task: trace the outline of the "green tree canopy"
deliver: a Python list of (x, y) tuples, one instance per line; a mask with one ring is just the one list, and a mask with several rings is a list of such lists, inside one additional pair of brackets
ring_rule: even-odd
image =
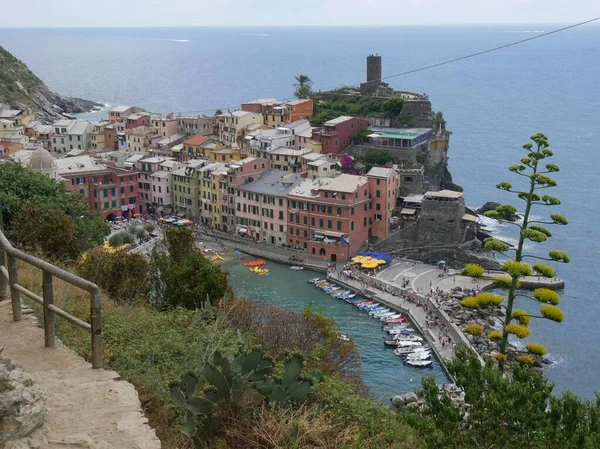
[(195, 246), (191, 231), (186, 228), (168, 228), (165, 233), (167, 248), (166, 252), (155, 249), (151, 254), (152, 276), (152, 302), (154, 306), (164, 309), (175, 307), (183, 307), (189, 309), (201, 308), (207, 300), (214, 305), (230, 290), (227, 273), (222, 270), (219, 266), (210, 262)]
[[(56, 182), (40, 173), (13, 162), (0, 163), (0, 201), (1, 213), (0, 218), (7, 234), (10, 238), (25, 242), (25, 237), (15, 224), (22, 224), (28, 212), (22, 212), (18, 220), (14, 220), (24, 206), (36, 206), (40, 212), (47, 216), (49, 212), (40, 209), (52, 210), (53, 214), (62, 214), (72, 224), (54, 228), (52, 232), (58, 240), (60, 232), (71, 233), (73, 227), (76, 232), (70, 236), (76, 240), (73, 246), (78, 252), (101, 244), (108, 233), (108, 227), (101, 214), (95, 211), (91, 211), (81, 195), (77, 193), (67, 191), (64, 184)], [(58, 254), (46, 254), (50, 257), (58, 257)], [(72, 255), (71, 248), (67, 253)], [(64, 251), (60, 257), (65, 255)]]

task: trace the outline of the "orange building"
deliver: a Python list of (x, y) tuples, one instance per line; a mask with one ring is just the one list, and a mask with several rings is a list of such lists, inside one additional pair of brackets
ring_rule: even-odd
[(302, 119), (312, 119), (313, 115), (313, 99), (298, 99), (286, 103), (286, 122), (291, 122)]

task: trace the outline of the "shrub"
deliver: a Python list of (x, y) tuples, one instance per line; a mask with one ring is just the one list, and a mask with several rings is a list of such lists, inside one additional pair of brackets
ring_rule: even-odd
[(121, 246), (125, 244), (130, 244), (130, 245), (134, 243), (134, 235), (125, 230), (114, 233), (110, 236), (108, 240), (109, 244), (113, 247), (117, 247)]
[(54, 209), (33, 205), (27, 205), (22, 207), (15, 213), (9, 226), (10, 230), (10, 236), (13, 241), (28, 251), (39, 252), (50, 259), (61, 260), (75, 260), (83, 250), (82, 241), (72, 220), (63, 212), (59, 209)]
[(475, 278), (479, 278), (482, 277), (485, 271), (483, 267), (481, 265), (475, 264), (466, 264), (466, 265), (461, 272), (462, 276), (467, 276)]
[(210, 262), (200, 251), (195, 248), (193, 237), (190, 230), (186, 228), (172, 228), (166, 230), (167, 253), (159, 251), (155, 248), (151, 256), (151, 280), (152, 288), (151, 303), (162, 310), (175, 307), (184, 307), (188, 309), (202, 308), (208, 302), (215, 304), (222, 299), (224, 295), (231, 292), (228, 282), (228, 275), (222, 268)]
[(149, 282), (150, 266), (144, 255), (128, 253), (122, 250), (111, 254), (99, 247), (89, 251), (79, 259), (76, 268), (78, 275), (95, 283), (105, 291), (113, 299), (119, 303), (132, 303), (139, 299), (145, 302), (148, 300), (150, 286)]
[[(77, 244), (82, 251), (101, 244), (104, 238), (108, 233), (108, 226), (100, 213), (90, 210), (88, 205), (81, 195), (67, 191), (63, 183), (58, 183), (40, 173), (25, 167), (18, 163), (7, 162), (0, 165), (0, 203), (2, 203), (2, 221), (6, 226), (5, 231), (10, 239), (13, 231), (18, 232), (11, 224), (16, 215), (23, 206), (35, 206), (48, 210), (59, 210), (67, 216), (76, 230), (74, 237), (78, 240)], [(33, 220), (36, 224), (41, 225), (41, 220)]]
[(338, 338), (339, 332), (333, 319), (314, 312), (310, 306), (301, 314), (259, 302), (246, 300), (224, 302), (222, 306), (231, 324), (243, 332), (253, 336), (258, 343), (277, 358), (287, 351), (299, 351), (307, 356), (307, 363), (327, 374), (336, 374), (351, 382), (360, 391), (365, 391), (365, 387), (361, 379), (361, 367), (360, 356), (353, 342), (345, 342)]

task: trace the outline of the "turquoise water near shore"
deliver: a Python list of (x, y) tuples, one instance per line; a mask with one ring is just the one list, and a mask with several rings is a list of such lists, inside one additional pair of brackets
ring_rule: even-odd
[(335, 318), (342, 333), (348, 334), (355, 342), (361, 356), (364, 381), (377, 397), (385, 401), (396, 394), (420, 388), (420, 377), (434, 375), (438, 383), (449, 382), (439, 362), (435, 362), (432, 368), (421, 369), (405, 365), (399, 357), (393, 354), (393, 350), (383, 345), (383, 337), (387, 335), (378, 320), (342, 301), (334, 298), (306, 282), (316, 277), (324, 277), (324, 273), (318, 273), (307, 270), (301, 271), (290, 270), (288, 266), (270, 262), (267, 266), (271, 272), (266, 276), (258, 276), (252, 273), (239, 262), (232, 262), (225, 265), (237, 296), (250, 298), (298, 312), (303, 311), (311, 301), (316, 311), (321, 310), (324, 315)]
[[(577, 394), (591, 397), (598, 386), (600, 329), (598, 325), (600, 278), (596, 274), (600, 253), (600, 209), (598, 205), (598, 137), (600, 110), (600, 26), (590, 25), (450, 65), (386, 80), (395, 89), (429, 93), (435, 110), (442, 110), (452, 132), (449, 165), (455, 181), (464, 187), (467, 205), (477, 207), (488, 201), (506, 202), (513, 198), (493, 188), (496, 183), (506, 178), (517, 183), (505, 168), (522, 157), (521, 146), (533, 132), (546, 131), (556, 154), (555, 161), (563, 170), (556, 176), (560, 186), (553, 192), (564, 204), (555, 210), (569, 217), (569, 227), (554, 228), (550, 246), (568, 251), (573, 263), (559, 267), (559, 273), (567, 282), (562, 305), (567, 320), (562, 324), (533, 320), (535, 338), (546, 345), (555, 364), (546, 369), (549, 378), (557, 383), (558, 390), (571, 389)], [(529, 25), (354, 27), (157, 28), (115, 29), (0, 29), (0, 44), (20, 58), (55, 91), (112, 104), (135, 104), (156, 112), (211, 113), (214, 108), (228, 109), (253, 98), (292, 97), (294, 76), (304, 72), (313, 79), (315, 90), (359, 83), (365, 79), (365, 55), (376, 52), (383, 56), (383, 76), (390, 75), (498, 46), (561, 27), (550, 24)], [(509, 228), (494, 226), (494, 230), (501, 238), (515, 239)], [(103, 117), (106, 112), (85, 115), (93, 121)], [(542, 208), (534, 214), (547, 213)]]

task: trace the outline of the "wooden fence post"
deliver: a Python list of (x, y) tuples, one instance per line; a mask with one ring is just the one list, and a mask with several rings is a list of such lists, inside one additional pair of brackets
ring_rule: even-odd
[(48, 307), (54, 303), (53, 298), (53, 278), (51, 274), (43, 270), (43, 293), (44, 323), (45, 346), (51, 348), (55, 347), (55, 316), (53, 311)]
[[(0, 274), (0, 301), (8, 299), (8, 281), (5, 277), (4, 274)], [(0, 267), (6, 268), (6, 254), (4, 248), (0, 246)]]
[(20, 294), (17, 290), (13, 288), (13, 285), (18, 283), (17, 259), (11, 255), (7, 255), (8, 266), (9, 276), (9, 282), (11, 294), (13, 317), (13, 321), (21, 321), (21, 303)]
[(90, 314), (91, 328), (92, 362), (92, 368), (97, 369), (103, 368), (102, 334), (101, 306), (100, 293), (98, 291), (91, 293)]

